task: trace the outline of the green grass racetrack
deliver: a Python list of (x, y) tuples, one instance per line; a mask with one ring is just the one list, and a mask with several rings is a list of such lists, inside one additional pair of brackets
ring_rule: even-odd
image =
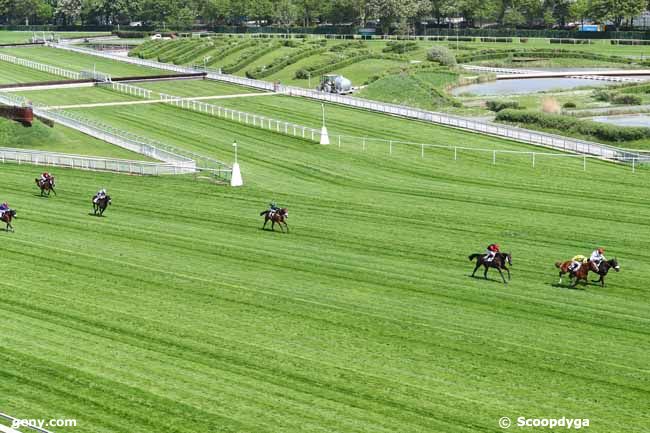
[[(75, 418), (78, 427), (53, 429), (56, 433), (243, 432), (497, 432), (499, 417), (590, 418), (589, 432), (648, 432), (647, 402), (650, 396), (648, 276), (650, 203), (648, 171), (594, 162), (583, 173), (580, 161), (542, 160), (534, 170), (526, 158), (504, 156), (494, 167), (485, 155), (465, 154), (455, 163), (447, 152), (430, 152), (421, 160), (417, 149), (394, 153), (322, 146), (161, 105), (116, 110), (90, 109), (85, 112), (135, 131), (148, 129), (154, 137), (228, 160), (237, 137), (246, 187), (232, 189), (195, 178), (126, 176), (57, 169), (58, 196), (40, 199), (33, 181), (38, 167), (1, 165), (2, 195), (18, 212), (14, 233), (1, 233), (3, 278), (0, 282), (0, 408), (18, 418)], [(618, 256), (623, 271), (609, 275), (605, 289), (592, 285), (577, 291), (558, 286), (554, 262), (589, 250), (603, 244), (609, 256)], [(514, 254), (513, 279), (510, 285), (468, 277), (472, 267), (466, 256), (495, 241)], [(289, 208), (290, 235), (261, 230), (260, 212), (272, 198)], [(89, 216), (91, 194), (104, 185), (114, 200), (103, 219)], [(475, 140), (500, 146), (516, 145), (442, 128), (425, 127), (452, 143)], [(375, 125), (400, 125), (404, 135), (423, 133), (422, 125), (374, 115)]]

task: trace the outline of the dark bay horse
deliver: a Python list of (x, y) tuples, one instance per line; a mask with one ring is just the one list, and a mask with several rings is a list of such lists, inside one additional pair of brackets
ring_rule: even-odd
[(0, 221), (2, 221), (6, 223), (6, 230), (7, 232), (11, 230), (13, 233), (14, 229), (11, 223), (11, 222), (16, 216), (16, 211), (12, 209), (9, 210), (5, 211), (0, 219)]
[(610, 269), (614, 269), (616, 272), (620, 272), (620, 266), (616, 258), (614, 258), (609, 260), (603, 261), (599, 265), (597, 273), (600, 278), (597, 280), (592, 280), (592, 282), (601, 284), (601, 287), (604, 287), (605, 283), (604, 280)]
[(272, 222), (272, 229), (274, 232), (274, 225), (277, 223), (280, 227), (282, 232), (284, 232), (283, 224), (286, 228), (288, 234), (289, 230), (286, 220), (288, 217), (288, 212), (287, 208), (281, 208), (274, 212), (269, 211), (271, 210), (266, 210), (260, 213), (260, 216), (265, 216), (265, 220), (262, 229), (264, 230), (266, 225), (269, 220)]
[(108, 205), (109, 205), (113, 202), (111, 202), (111, 197), (107, 195), (102, 198), (100, 198), (95, 202), (97, 198), (96, 194), (92, 199), (93, 209), (93, 215), (97, 215), (99, 211), (99, 216), (103, 216), (103, 214)]
[(477, 253), (473, 254), (468, 257), (470, 261), (476, 260), (476, 265), (471, 276), (474, 277), (476, 272), (480, 266), (484, 266), (484, 278), (488, 279), (487, 275), (489, 268), (495, 268), (501, 276), (504, 284), (508, 284), (503, 274), (502, 270), (507, 271), (509, 281), (511, 277), (510, 271), (507, 265), (512, 265), (512, 258), (510, 253), (504, 253), (498, 252), (495, 256), (492, 261), (487, 261), (485, 253)]
[(35, 178), (35, 182), (40, 189), (41, 191), (41, 196), (47, 195), (49, 198), (50, 192), (54, 192), (56, 196), (56, 192), (54, 188), (55, 186), (55, 181), (54, 176), (49, 177), (51, 178), (44, 180), (39, 179), (41, 178)]

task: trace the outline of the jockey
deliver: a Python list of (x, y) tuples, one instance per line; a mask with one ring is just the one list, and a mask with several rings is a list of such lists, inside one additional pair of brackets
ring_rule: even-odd
[(2, 217), (6, 211), (10, 210), (9, 206), (7, 202), (3, 202), (0, 206), (0, 217)]
[(96, 194), (94, 200), (92, 201), (96, 204), (97, 204), (99, 200), (105, 198), (107, 194), (105, 188), (101, 188)]
[(569, 272), (573, 273), (577, 272), (580, 268), (582, 264), (587, 263), (588, 259), (583, 255), (576, 255), (571, 259), (571, 263), (567, 269)]
[(269, 214), (273, 214), (274, 213), (280, 209), (277, 205), (277, 203), (273, 200), (269, 205)]
[(597, 249), (593, 251), (591, 255), (589, 260), (594, 266), (595, 271), (597, 272), (602, 261), (606, 260), (604, 254), (604, 248), (600, 247), (597, 248)]
[(51, 176), (49, 172), (43, 172), (41, 175), (40, 179), (41, 183), (43, 183), (50, 180)]
[(485, 257), (486, 261), (490, 262), (495, 258), (496, 254), (500, 252), (500, 247), (498, 244), (494, 243), (490, 244), (487, 248), (487, 253)]

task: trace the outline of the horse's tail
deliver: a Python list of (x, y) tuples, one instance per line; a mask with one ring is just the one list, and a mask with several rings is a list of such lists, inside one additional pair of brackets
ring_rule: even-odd
[(266, 211), (262, 211), (260, 214), (260, 216), (262, 216), (266, 214), (267, 214), (268, 210), (264, 210)]
[(469, 255), (468, 258), (471, 262), (472, 261), (481, 256), (481, 254), (477, 253), (476, 253)]
[(557, 268), (561, 268), (561, 267), (563, 263), (560, 261), (556, 261), (555, 263), (555, 267)]

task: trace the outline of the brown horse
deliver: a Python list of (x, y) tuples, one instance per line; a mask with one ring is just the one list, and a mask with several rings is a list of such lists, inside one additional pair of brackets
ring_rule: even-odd
[(42, 180), (39, 178), (35, 178), (35, 182), (38, 187), (40, 188), (41, 192), (41, 196), (47, 195), (49, 198), (50, 192), (54, 192), (56, 196), (56, 192), (54, 188), (55, 186), (55, 181), (54, 176), (50, 176), (50, 178), (48, 179)]
[(502, 253), (500, 252), (495, 254), (494, 258), (490, 261), (487, 261), (485, 254), (477, 253), (473, 254), (468, 257), (470, 261), (476, 260), (476, 265), (471, 276), (474, 277), (476, 272), (481, 265), (484, 266), (484, 278), (488, 280), (487, 273), (489, 268), (496, 268), (502, 278), (503, 282), (507, 285), (507, 282), (503, 274), (502, 270), (507, 271), (509, 281), (511, 278), (510, 269), (505, 265), (512, 265), (512, 258), (510, 253)]
[(12, 232), (15, 231), (11, 223), (12, 219), (16, 218), (16, 211), (12, 209), (5, 211), (0, 219), (0, 221), (2, 221), (6, 223), (6, 229), (5, 229), (8, 233), (11, 229)]
[(575, 288), (579, 281), (588, 282), (587, 278), (590, 270), (593, 272), (597, 272), (598, 270), (595, 265), (590, 261), (581, 264), (577, 271), (570, 271), (569, 268), (572, 263), (572, 260), (568, 260), (563, 262), (558, 261), (554, 264), (559, 270), (559, 278), (560, 276), (559, 284), (562, 284), (564, 275), (568, 273), (572, 281), (570, 287)]
[(288, 234), (289, 230), (286, 220), (288, 217), (288, 212), (287, 208), (282, 208), (273, 212), (266, 210), (260, 213), (260, 216), (265, 216), (264, 226), (263, 224), (262, 230), (264, 230), (266, 225), (269, 220), (272, 222), (272, 229), (274, 232), (274, 226), (277, 222), (280, 227), (282, 232), (284, 232), (283, 224), (286, 228)]

